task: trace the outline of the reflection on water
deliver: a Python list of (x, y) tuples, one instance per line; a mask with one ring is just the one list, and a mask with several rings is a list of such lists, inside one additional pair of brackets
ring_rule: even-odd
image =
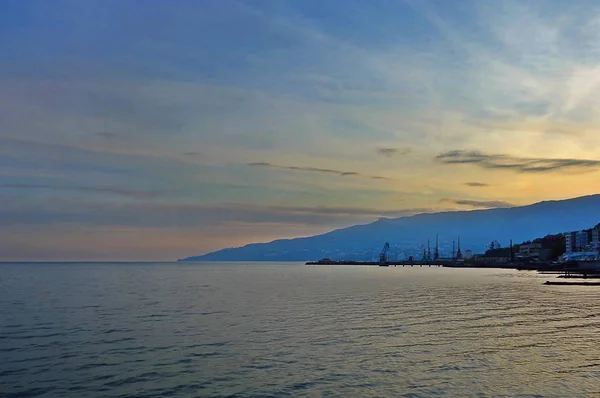
[(0, 265), (0, 395), (10, 396), (286, 396), (558, 396), (600, 396), (600, 347), (597, 343), (600, 309), (599, 288), (543, 286), (544, 277), (529, 272), (432, 268), (397, 268), (281, 265), (112, 264)]

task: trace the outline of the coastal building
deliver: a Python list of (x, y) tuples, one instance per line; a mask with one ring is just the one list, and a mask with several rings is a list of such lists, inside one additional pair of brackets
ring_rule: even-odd
[(565, 238), (566, 250), (567, 253), (578, 252), (584, 251), (589, 242), (588, 234), (587, 231), (575, 231), (571, 232), (564, 233)]
[(540, 255), (540, 251), (542, 250), (542, 244), (540, 243), (531, 243), (527, 244), (524, 244), (519, 247), (519, 255), (522, 257), (526, 257), (539, 259)]
[(576, 251), (578, 252), (583, 251), (588, 244), (589, 243), (588, 239), (588, 235), (587, 231), (580, 231), (576, 232)]
[(584, 251), (580, 252), (573, 252), (564, 254), (559, 258), (559, 262), (576, 261), (596, 261), (600, 259), (598, 252), (594, 251)]
[(464, 258), (465, 260), (469, 260), (473, 259), (473, 254), (472, 250), (469, 249), (465, 251)]
[(563, 234), (565, 238), (565, 250), (567, 254), (569, 254), (575, 251), (575, 240), (576, 242), (575, 232), (566, 232)]
[(486, 251), (484, 255), (479, 259), (482, 261), (488, 263), (507, 263), (513, 261), (511, 254), (511, 248), (507, 247), (508, 248), (498, 248)]
[(481, 260), (487, 263), (508, 263), (512, 260), (510, 256), (489, 256), (485, 255), (481, 257)]
[(600, 252), (600, 230), (597, 228), (591, 228), (593, 229), (577, 231), (563, 233), (565, 240), (565, 252), (568, 256), (573, 253), (590, 252)]

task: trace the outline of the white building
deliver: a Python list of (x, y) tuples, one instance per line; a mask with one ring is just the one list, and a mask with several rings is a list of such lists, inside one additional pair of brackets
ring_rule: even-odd
[(530, 257), (539, 258), (540, 256), (540, 252), (542, 248), (542, 244), (540, 243), (532, 243), (528, 244), (524, 244), (519, 247), (519, 252), (520, 256), (525, 257)]
[(573, 252), (574, 242), (574, 237), (572, 232), (565, 232), (563, 234), (565, 238), (566, 253), (569, 254)]
[(588, 244), (588, 235), (586, 231), (578, 231), (576, 234), (576, 251), (583, 251)]

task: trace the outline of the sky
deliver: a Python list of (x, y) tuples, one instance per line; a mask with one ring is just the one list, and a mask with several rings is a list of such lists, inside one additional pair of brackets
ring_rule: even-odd
[(506, 207), (598, 193), (600, 178), (600, 27), (600, 2), (594, 1), (301, 0), (27, 0), (0, 1), (0, 260), (171, 260), (243, 244), (317, 234), (358, 223), (428, 212)]

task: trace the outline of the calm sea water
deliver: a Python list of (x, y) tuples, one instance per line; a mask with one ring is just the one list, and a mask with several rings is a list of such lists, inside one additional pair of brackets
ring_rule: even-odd
[(542, 396), (571, 397), (600, 396), (600, 287), (543, 287), (546, 277), (529, 272), (435, 268), (393, 268), (247, 264), (0, 264), (0, 397), (43, 397), (284, 396), (396, 396), (419, 397), (442, 396)]

